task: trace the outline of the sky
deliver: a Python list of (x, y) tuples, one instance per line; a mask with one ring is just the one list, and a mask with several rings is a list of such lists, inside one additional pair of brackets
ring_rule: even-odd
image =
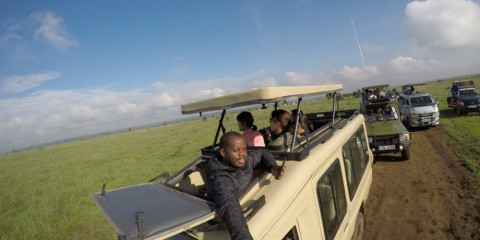
[(276, 86), (343, 84), (343, 93), (349, 93), (364, 86), (387, 83), (393, 86), (472, 74), (480, 73), (480, 0), (454, 0), (396, 1), (350, 0), (325, 1), (309, 0), (190, 1), (174, 0), (113, 1), (15, 0), (0, 0), (0, 154), (58, 140), (168, 121), (181, 118), (180, 104), (261, 87)]

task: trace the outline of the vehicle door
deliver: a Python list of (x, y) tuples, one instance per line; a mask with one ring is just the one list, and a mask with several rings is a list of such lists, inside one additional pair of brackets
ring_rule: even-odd
[(317, 197), (317, 203), (316, 205), (321, 216), (324, 239), (328, 240), (349, 239), (353, 229), (355, 222), (351, 220), (351, 212), (348, 211), (349, 203), (347, 199), (348, 193), (346, 192), (347, 188), (344, 173), (344, 166), (341, 161), (342, 157), (341, 152), (337, 151), (327, 162), (329, 162), (317, 172), (314, 175), (312, 179), (312, 187), (316, 193)]
[(400, 119), (401, 121), (405, 121), (407, 119), (409, 112), (409, 104), (408, 97), (402, 96), (400, 96), (398, 100), (399, 107), (400, 111)]

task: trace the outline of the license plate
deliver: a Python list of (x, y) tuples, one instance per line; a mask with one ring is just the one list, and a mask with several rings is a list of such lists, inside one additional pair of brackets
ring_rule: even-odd
[(395, 145), (386, 145), (384, 146), (379, 146), (379, 150), (395, 150)]
[(477, 108), (477, 105), (468, 105), (468, 108)]

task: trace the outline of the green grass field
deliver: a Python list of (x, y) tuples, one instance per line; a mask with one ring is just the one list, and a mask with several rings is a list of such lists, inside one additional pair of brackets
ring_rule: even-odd
[[(0, 221), (0, 239), (116, 239), (116, 235), (95, 205), (90, 195), (100, 191), (103, 183), (107, 183), (107, 190), (144, 182), (166, 171), (174, 173), (199, 156), (201, 148), (212, 144), (219, 119), (218, 116), (153, 128), (144, 129), (24, 151), (0, 155), (0, 210), (2, 214)], [(478, 157), (479, 153), (480, 117), (478, 113), (472, 113), (468, 116), (457, 117), (453, 110), (446, 106), (446, 91), (451, 84), (451, 80), (430, 82), (423, 90), (431, 93), (440, 101), (441, 115), (441, 124), (449, 136), (448, 140), (479, 182), (480, 180), (480, 167)], [(331, 100), (322, 99), (303, 103), (302, 108), (305, 112), (330, 110), (332, 106)], [(267, 126), (271, 108), (264, 110), (258, 109), (251, 110), (256, 120), (255, 124), (260, 128)], [(346, 95), (340, 103), (340, 109), (359, 108), (359, 99)], [(226, 130), (238, 130), (235, 118), (237, 113), (233, 112), (226, 116)], [(288, 110), (295, 108), (297, 104), (291, 104), (279, 107)], [(480, 77), (473, 77), (476, 86), (480, 86)]]

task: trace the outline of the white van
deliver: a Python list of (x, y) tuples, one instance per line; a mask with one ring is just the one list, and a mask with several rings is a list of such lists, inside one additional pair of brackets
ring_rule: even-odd
[[(222, 110), (222, 115), (212, 145), (202, 149), (202, 155), (173, 176), (161, 175), (147, 183), (108, 191), (104, 190), (92, 196), (95, 202), (118, 235), (119, 239), (229, 239), (229, 233), (224, 223), (215, 216), (216, 206), (206, 197), (207, 188), (206, 163), (217, 153), (220, 134), (224, 133), (223, 122), (227, 109), (257, 104), (265, 106), (274, 103), (273, 109), (278, 107), (275, 103), (294, 98), (298, 99), (297, 109), (301, 110), (302, 101), (305, 97), (333, 92), (333, 110), (329, 112), (315, 112), (305, 113), (316, 129), (307, 135), (301, 142), (294, 142), (287, 148), (280, 150), (271, 150), (280, 165), (284, 162), (286, 170), (282, 180), (277, 181), (269, 174), (264, 173), (254, 179), (248, 191), (241, 197), (240, 201), (250, 232), (254, 239), (276, 240), (281, 239), (344, 239), (362, 239), (364, 223), (363, 207), (367, 199), (372, 180), (372, 167), (373, 155), (369, 149), (366, 132), (364, 118), (357, 110), (339, 111), (337, 93), (343, 87), (339, 85), (260, 88), (249, 91), (205, 100), (182, 105), (182, 113), (203, 113), (209, 111)], [(164, 177), (163, 181), (157, 182), (158, 177)]]
[(398, 101), (400, 112), (400, 117), (403, 123), (408, 127), (427, 127), (439, 125), (440, 114), (438, 106), (439, 102), (435, 100), (431, 94), (423, 92), (415, 91), (411, 92), (407, 91), (403, 91), (403, 93), (399, 95)]

